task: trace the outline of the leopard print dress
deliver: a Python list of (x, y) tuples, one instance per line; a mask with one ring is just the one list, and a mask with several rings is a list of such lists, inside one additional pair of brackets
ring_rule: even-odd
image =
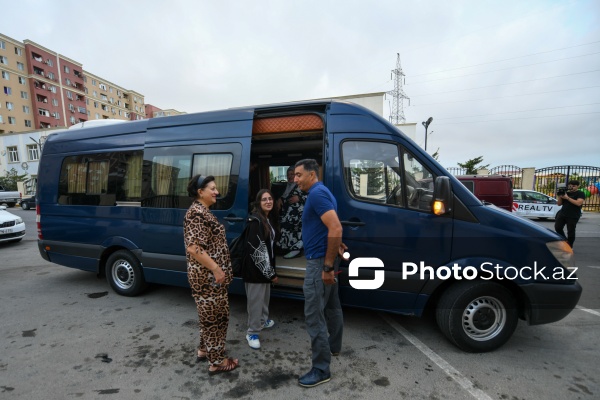
[(209, 210), (198, 201), (194, 201), (186, 213), (184, 220), (184, 242), (186, 250), (189, 246), (196, 246), (205, 251), (223, 270), (226, 276), (224, 284), (219, 285), (214, 283), (214, 274), (203, 266), (186, 251), (188, 279), (197, 307), (199, 322), (200, 341), (197, 349), (207, 352), (207, 358), (212, 365), (218, 365), (225, 360), (225, 343), (229, 320), (228, 286), (233, 278), (229, 251), (226, 240), (225, 228)]

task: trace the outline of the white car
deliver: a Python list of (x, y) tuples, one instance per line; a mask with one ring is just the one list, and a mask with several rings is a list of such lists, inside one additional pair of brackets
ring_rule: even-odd
[(513, 212), (520, 216), (531, 218), (538, 218), (543, 219), (550, 218), (554, 219), (562, 206), (557, 205), (557, 199), (536, 191), (515, 189), (513, 192)]
[(5, 206), (0, 206), (0, 242), (18, 242), (25, 236), (26, 230), (25, 224), (21, 217), (19, 217), (7, 211)]

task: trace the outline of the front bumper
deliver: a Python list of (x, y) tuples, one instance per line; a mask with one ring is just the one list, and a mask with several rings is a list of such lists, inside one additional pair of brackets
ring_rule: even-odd
[(528, 300), (528, 306), (526, 312), (526, 319), (530, 325), (535, 325), (555, 322), (560, 320), (567, 316), (576, 306), (580, 298), (582, 292), (582, 288), (578, 281), (573, 284), (557, 284), (535, 283), (520, 286)]

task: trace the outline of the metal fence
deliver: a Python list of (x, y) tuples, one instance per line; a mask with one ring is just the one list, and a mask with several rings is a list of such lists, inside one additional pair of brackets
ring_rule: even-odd
[[(576, 179), (580, 181), (580, 189), (586, 196), (583, 207), (587, 211), (600, 211), (600, 167), (569, 165), (565, 166), (556, 166), (543, 168), (535, 170), (533, 190), (555, 197), (557, 188), (561, 186), (566, 186), (567, 180)], [(511, 165), (503, 165), (489, 169), (489, 175), (495, 175), (496, 174), (510, 176), (513, 178), (513, 189), (522, 189), (523, 181), (523, 169), (517, 166)], [(462, 175), (466, 174), (466, 168), (450, 167), (446, 169), (453, 175)]]
[(522, 168), (512, 165), (500, 165), (502, 166), (495, 167), (489, 170), (490, 175), (504, 175), (512, 177), (513, 185), (513, 189), (522, 189), (522, 179), (523, 177), (522, 172)]
[(600, 211), (600, 167), (582, 166), (555, 166), (535, 170), (534, 190), (541, 192), (550, 196), (555, 197), (557, 188), (561, 186), (565, 186), (569, 180), (575, 179), (580, 182), (579, 190), (583, 191), (586, 196), (583, 207), (584, 210), (591, 211)]

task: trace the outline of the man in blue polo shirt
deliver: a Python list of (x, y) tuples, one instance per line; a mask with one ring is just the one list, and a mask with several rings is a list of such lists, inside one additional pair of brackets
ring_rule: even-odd
[(297, 380), (302, 387), (312, 387), (329, 381), (331, 376), (329, 367), (332, 355), (338, 355), (341, 349), (343, 329), (343, 316), (338, 291), (338, 286), (335, 271), (339, 260), (337, 256), (342, 254), (346, 248), (342, 241), (342, 227), (337, 214), (337, 202), (329, 190), (318, 179), (319, 166), (315, 159), (304, 159), (295, 164), (295, 180), (299, 189), (308, 193), (302, 216), (302, 234), (307, 265), (303, 289), (305, 300), (305, 321), (311, 341), (312, 357), (312, 369)]

